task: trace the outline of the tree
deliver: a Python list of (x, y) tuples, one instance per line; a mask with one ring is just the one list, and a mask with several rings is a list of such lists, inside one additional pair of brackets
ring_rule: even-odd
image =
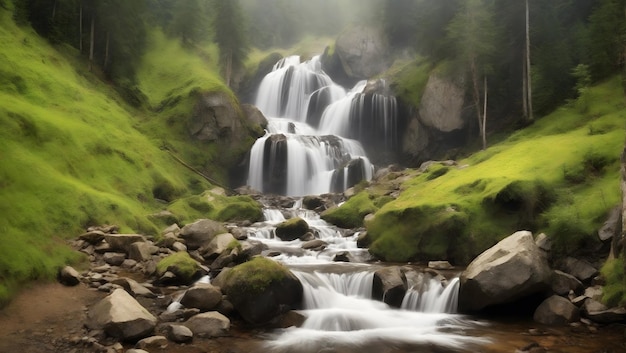
[[(476, 111), (477, 121), (483, 149), (487, 147), (486, 138), (486, 131), (487, 111), (486, 107), (487, 95), (487, 76), (491, 69), (492, 56), (495, 51), (497, 37), (493, 17), (493, 2), (489, 0), (467, 0), (462, 2), (460, 8), (448, 27), (448, 35), (463, 66), (469, 74), (472, 96)], [(481, 96), (481, 82), (483, 87)], [(481, 99), (484, 103), (481, 106)]]
[(215, 5), (215, 18), (214, 25), (215, 39), (220, 51), (220, 61), (222, 68), (225, 81), (228, 86), (230, 86), (233, 72), (243, 67), (249, 48), (245, 35), (245, 27), (242, 12), (238, 0), (229, 0), (227, 1), (217, 1)]
[(604, 78), (612, 74), (623, 65), (624, 55), (624, 44), (626, 41), (626, 21), (625, 17), (626, 7), (626, 0), (600, 0), (589, 19), (590, 35), (590, 61), (589, 65), (594, 79), (597, 80)]
[(171, 30), (176, 36), (180, 36), (183, 44), (187, 44), (196, 43), (202, 41), (207, 35), (206, 27), (208, 22), (203, 9), (198, 0), (187, 0), (183, 1), (177, 1), (174, 6), (173, 13), (173, 17), (171, 26)]
[(529, 7), (528, 0), (525, 0), (525, 49), (524, 62), (523, 69), (524, 67), (523, 88), (523, 96), (524, 101), (523, 102), (524, 114), (528, 122), (534, 120), (533, 114), (532, 95), (531, 63), (530, 58), (530, 35), (529, 12)]

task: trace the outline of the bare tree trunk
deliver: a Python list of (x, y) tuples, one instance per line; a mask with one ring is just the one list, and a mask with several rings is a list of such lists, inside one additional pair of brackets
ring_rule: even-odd
[(529, 9), (528, 0), (525, 1), (526, 9), (526, 54), (526, 65), (527, 87), (528, 114), (528, 121), (534, 121), (532, 102), (532, 86), (531, 73), (530, 50), (530, 45), (529, 22)]
[(79, 51), (82, 55), (83, 49), (83, 43), (82, 39), (83, 35), (83, 10), (82, 1), (80, 1), (79, 16)]
[(486, 132), (487, 110), (488, 93), (487, 86), (487, 78), (485, 75), (484, 80), (484, 101), (482, 119), (481, 129), (482, 143), (482, 148), (484, 151), (487, 147)]
[(528, 101), (527, 92), (528, 94), (527, 88), (528, 82), (527, 84), (526, 55), (526, 51), (524, 48), (523, 55), (522, 65), (523, 71), (523, 103), (523, 115), (525, 120), (528, 120)]
[(89, 66), (89, 71), (92, 71), (93, 66), (94, 54), (94, 44), (95, 24), (95, 20), (93, 14), (91, 20), (90, 42)]
[(104, 63), (103, 67), (105, 71), (106, 71), (108, 67), (109, 57), (109, 53), (110, 35), (108, 31), (107, 32), (106, 36), (105, 53)]
[(56, 14), (57, 1), (55, 0), (53, 4), (52, 15), (52, 21), (54, 21)]
[(470, 60), (470, 68), (472, 80), (474, 104), (476, 108), (477, 119), (478, 123), (479, 134), (482, 138), (483, 126), (483, 118), (481, 112), (480, 92), (478, 80), (478, 74), (476, 66), (476, 60), (474, 58)]
[(229, 88), (230, 86), (230, 84), (232, 72), (232, 50), (229, 50), (229, 51), (226, 57), (226, 68), (225, 77), (226, 84)]

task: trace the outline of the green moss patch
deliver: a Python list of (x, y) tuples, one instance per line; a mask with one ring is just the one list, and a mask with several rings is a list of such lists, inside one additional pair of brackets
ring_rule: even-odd
[(260, 221), (263, 217), (262, 206), (259, 202), (246, 195), (232, 196), (227, 196), (222, 192), (213, 191), (209, 190), (197, 195), (181, 198), (170, 204), (167, 209), (179, 217), (182, 223), (188, 223), (201, 218), (207, 218), (223, 222), (248, 220), (252, 222)]
[[(327, 210), (322, 213), (321, 218), (330, 223), (343, 228), (357, 228), (363, 226), (363, 220), (365, 216), (378, 210), (379, 206), (375, 205), (375, 200), (379, 200), (367, 191), (361, 191), (347, 201), (340, 207), (332, 208)], [(384, 202), (378, 202), (379, 205), (384, 204)], [(387, 203), (390, 199), (386, 199)]]
[(266, 291), (273, 282), (277, 283), (287, 278), (290, 274), (288, 269), (284, 266), (272, 260), (262, 257), (256, 257), (249, 261), (235, 267), (227, 273), (225, 281), (225, 290), (229, 296), (236, 292), (243, 296), (258, 295)]
[(157, 274), (162, 275), (168, 271), (172, 272), (185, 283), (191, 283), (195, 275), (200, 269), (198, 262), (191, 258), (187, 252), (178, 252), (167, 257), (161, 260), (157, 263)]
[(607, 283), (603, 288), (603, 301), (608, 307), (613, 307), (626, 305), (626, 275), (624, 263), (624, 259), (620, 257), (620, 258), (610, 260), (605, 263), (601, 270), (601, 272)]

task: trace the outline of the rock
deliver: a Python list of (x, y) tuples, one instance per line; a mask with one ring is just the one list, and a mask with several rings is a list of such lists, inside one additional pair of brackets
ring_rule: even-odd
[(239, 245), (239, 242), (234, 238), (232, 234), (228, 233), (223, 233), (217, 235), (211, 239), (208, 243), (203, 246), (199, 251), (202, 257), (207, 260), (211, 260), (215, 259), (225, 252), (228, 252)]
[(163, 336), (153, 336), (142, 339), (138, 341), (135, 347), (139, 349), (150, 350), (154, 349), (154, 350), (167, 348), (168, 343), (167, 338)]
[(104, 241), (105, 233), (99, 230), (95, 230), (93, 231), (89, 231), (80, 235), (79, 239), (83, 240), (93, 245), (100, 243), (103, 239)]
[(198, 283), (186, 291), (181, 299), (181, 304), (187, 308), (198, 308), (201, 312), (215, 310), (222, 299), (222, 294), (219, 288), (207, 283)]
[(548, 325), (564, 325), (573, 322), (578, 321), (580, 316), (579, 313), (579, 309), (568, 300), (560, 296), (553, 295), (542, 302), (535, 311), (533, 318), (537, 322)]
[(584, 295), (589, 298), (593, 299), (597, 301), (601, 301), (603, 296), (603, 288), (600, 286), (594, 286), (592, 287), (587, 287), (584, 292)]
[(130, 294), (136, 297), (155, 298), (158, 296), (149, 289), (132, 279), (128, 278), (119, 278), (112, 281), (112, 283), (120, 286), (126, 290)]
[(259, 241), (240, 241), (239, 246), (233, 249), (232, 253), (235, 257), (237, 262), (241, 263), (245, 262), (249, 260), (253, 257), (262, 254), (263, 250), (267, 249), (267, 245)]
[(255, 257), (250, 261), (236, 266), (224, 275), (220, 274), (214, 282), (220, 283), (222, 290), (227, 296), (237, 312), (248, 322), (254, 324), (260, 324), (269, 322), (283, 313), (300, 305), (303, 293), (303, 289), (299, 280), (285, 267), (272, 260), (261, 257)]
[(159, 320), (163, 322), (172, 322), (176, 321), (187, 320), (192, 317), (200, 313), (200, 309), (193, 308), (191, 309), (178, 309), (172, 312), (167, 312), (169, 311), (164, 312), (159, 315)]
[(131, 244), (138, 242), (142, 242), (146, 240), (143, 235), (137, 234), (105, 234), (105, 240), (110, 246), (111, 250), (118, 251), (122, 251), (128, 253), (130, 249)]
[(148, 352), (142, 349), (129, 349), (125, 352), (128, 353), (151, 353), (149, 352)]
[(190, 342), (193, 338), (193, 333), (188, 327), (181, 325), (172, 324), (167, 326), (167, 338), (172, 341), (178, 343), (185, 343)]
[(126, 253), (107, 252), (103, 254), (103, 260), (108, 264), (114, 266), (121, 266), (126, 258)]
[(432, 73), (429, 78), (420, 101), (419, 110), (420, 121), (424, 126), (432, 128), (442, 132), (449, 132), (464, 128), (466, 122), (463, 118), (463, 112), (465, 92), (465, 87), (464, 80), (460, 77), (453, 79), (444, 77), (437, 73)]
[(187, 249), (187, 246), (182, 243), (177, 241), (172, 244), (170, 248), (176, 252), (185, 252), (189, 249)]
[(135, 266), (137, 265), (137, 261), (130, 259), (125, 259), (121, 265), (121, 267), (125, 268), (126, 269), (131, 269)]
[(389, 67), (388, 48), (383, 34), (381, 30), (370, 27), (356, 26), (345, 31), (337, 38), (335, 46), (335, 52), (347, 77), (353, 81), (368, 79), (384, 71)]
[(303, 249), (319, 251), (323, 250), (328, 244), (324, 241), (320, 239), (314, 239), (316, 240), (311, 240), (306, 242), (301, 246)]
[(148, 242), (135, 242), (130, 245), (128, 254), (130, 258), (139, 262), (150, 260), (152, 257), (152, 255), (158, 253), (159, 249), (158, 247)]
[(74, 286), (80, 283), (81, 276), (72, 266), (66, 266), (59, 270), (57, 277), (59, 282), (64, 285), (69, 286)]
[(301, 327), (304, 322), (306, 318), (302, 313), (298, 312), (292, 310), (287, 312), (279, 317), (277, 324), (275, 327), (278, 328)]
[(577, 293), (581, 293), (583, 286), (581, 282), (575, 277), (571, 275), (558, 270), (553, 270), (551, 278), (551, 287), (553, 292), (558, 295), (563, 296), (567, 295), (571, 290)]
[(216, 311), (211, 312), (202, 313), (192, 317), (183, 324), (192, 331), (195, 336), (209, 338), (227, 336), (230, 328), (230, 321), (228, 318)]
[(148, 336), (153, 332), (158, 320), (136, 301), (132, 296), (122, 289), (116, 289), (113, 293), (100, 301), (89, 310), (87, 324), (88, 328), (93, 329), (103, 329), (108, 335), (124, 341), (130, 341), (140, 339)]
[(203, 274), (202, 268), (198, 262), (190, 257), (190, 255), (186, 252), (178, 252), (164, 258), (157, 263), (157, 273), (160, 277), (157, 283), (164, 285), (189, 284), (199, 277)]
[(561, 270), (574, 276), (584, 283), (586, 282), (588, 283), (599, 271), (592, 265), (586, 261), (570, 257), (567, 257), (561, 264)]
[(298, 239), (306, 233), (310, 231), (308, 223), (303, 219), (299, 217), (295, 217), (285, 221), (277, 225), (275, 232), (277, 237), (284, 241), (290, 241)]
[(547, 252), (551, 252), (552, 243), (549, 237), (544, 233), (541, 233), (536, 237), (535, 242), (539, 248)]
[(315, 234), (314, 236), (313, 232), (309, 231), (300, 237), (299, 240), (305, 242), (311, 241), (316, 239)]
[(429, 261), (428, 264), (428, 268), (434, 269), (437, 270), (447, 270), (455, 268), (447, 261)]
[(604, 242), (611, 240), (614, 236), (618, 235), (621, 227), (621, 210), (622, 212), (621, 206), (617, 206), (611, 210), (607, 219), (604, 223), (602, 227), (599, 229), (598, 234), (599, 239)]
[(386, 303), (391, 306), (399, 308), (406, 293), (407, 288), (406, 283), (406, 278), (400, 267), (394, 266), (392, 267), (388, 267), (378, 270), (374, 274), (372, 292), (372, 298)]
[(362, 233), (361, 231), (357, 237), (357, 247), (360, 248), (368, 248), (371, 244), (372, 240), (371, 239), (366, 231), (363, 231)]
[(96, 253), (102, 254), (113, 250), (111, 246), (105, 241), (102, 242), (98, 244), (93, 248)]
[(590, 298), (587, 298), (584, 302), (581, 309), (584, 314), (586, 314), (596, 312), (600, 312), (608, 310), (608, 309), (605, 305), (600, 302)]
[(626, 322), (626, 308), (620, 307), (598, 311), (594, 311), (586, 312), (585, 315), (588, 318), (597, 323), (604, 324), (621, 323)]
[(187, 225), (182, 228), (180, 232), (180, 237), (184, 239), (187, 247), (190, 250), (196, 250), (208, 242), (215, 236), (227, 232), (221, 223), (207, 219), (202, 219)]
[(350, 253), (346, 251), (342, 251), (334, 255), (334, 256), (332, 260), (334, 262), (351, 262), (349, 254)]
[(302, 201), (302, 203), (303, 207), (309, 210), (315, 210), (320, 208), (325, 205), (324, 204), (324, 200), (321, 196), (317, 195), (308, 195), (310, 196), (305, 196)]
[(549, 287), (551, 271), (543, 252), (536, 245), (531, 233), (527, 231), (520, 231), (504, 239), (491, 248), (487, 250), (474, 259), (462, 274), (460, 281), (459, 308), (463, 311), (478, 311), (490, 306), (507, 303), (511, 303), (528, 296), (542, 292)]

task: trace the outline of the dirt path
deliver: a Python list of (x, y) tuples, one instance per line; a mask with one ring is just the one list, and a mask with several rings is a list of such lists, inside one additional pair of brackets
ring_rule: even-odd
[[(23, 289), (8, 306), (0, 311), (0, 352), (24, 352), (33, 353), (68, 352), (77, 347), (76, 340), (81, 340), (86, 333), (83, 327), (86, 315), (86, 309), (105, 296), (104, 293), (91, 290), (82, 285), (68, 287), (54, 283), (33, 284)], [(81, 352), (78, 348), (75, 352)]]

